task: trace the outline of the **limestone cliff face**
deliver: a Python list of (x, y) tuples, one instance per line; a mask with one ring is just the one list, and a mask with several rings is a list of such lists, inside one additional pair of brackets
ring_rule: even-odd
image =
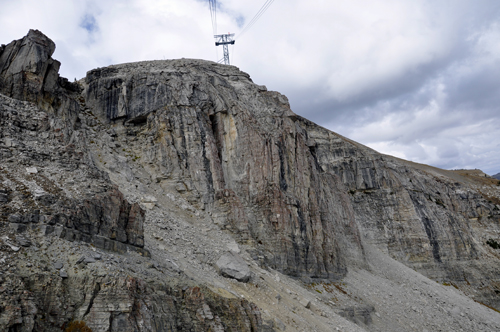
[(366, 239), (398, 260), (429, 277), (440, 282), (451, 283), (491, 305), (498, 307), (500, 303), (498, 292), (500, 267), (498, 263), (498, 256), (486, 243), (500, 228), (500, 211), (497, 205), (481, 192), (474, 190), (469, 180), (454, 172), (412, 163), (389, 156), (383, 155), (340, 136), (331, 134), (312, 125), (308, 131), (318, 142), (317, 149), (318, 162), (324, 171), (338, 175), (349, 191), (356, 218)]
[[(273, 331), (272, 325), (284, 330), (284, 321), (264, 322), (257, 306), (236, 293), (251, 294), (253, 290), (279, 303), (282, 297), (297, 297), (279, 282), (278, 271), (313, 285), (325, 281), (316, 291), (328, 304), (347, 317), (362, 316), (362, 326), (371, 324), (375, 306), (331, 283), (346, 277), (348, 270), (369, 272), (377, 255), (365, 249), (374, 246), (439, 283), (452, 284), (474, 299), (500, 309), (500, 256), (497, 246), (500, 241), (500, 197), (497, 183), (417, 164), (381, 154), (319, 126), (293, 113), (285, 96), (253, 83), (248, 75), (233, 67), (195, 59), (156, 61), (117, 65), (88, 71), (86, 78), (71, 84), (57, 75), (59, 63), (51, 58), (55, 44), (40, 32), (31, 30), (27, 36), (0, 49), (0, 299), (0, 329), (12, 331), (52, 331), (64, 329), (71, 320), (83, 320), (95, 331)], [(240, 252), (239, 263), (249, 265), (244, 284), (220, 277), (213, 267), (224, 251)], [(349, 306), (337, 307), (330, 295), (337, 291)], [(299, 305), (310, 311), (321, 304), (307, 300)], [(327, 316), (324, 312), (316, 311), (313, 322)], [(288, 327), (303, 318), (289, 316)], [(284, 311), (296, 315), (296, 303)], [(175, 260), (170, 255), (177, 255), (185, 264)]]
[(290, 109), (287, 99), (279, 93), (266, 91), (265, 87), (254, 85), (247, 75), (234, 67), (222, 66), (198, 60), (173, 60), (121, 65), (91, 71), (87, 74), (85, 95), (87, 107), (107, 122), (122, 122), (139, 130), (139, 138), (144, 140), (142, 161), (154, 180), (166, 187), (174, 187), (196, 206), (213, 214), (217, 222), (233, 232), (241, 242), (255, 246), (254, 255), (262, 257), (267, 265), (293, 276), (330, 279), (340, 278), (346, 273), (348, 260), (363, 262), (362, 245), (347, 191), (337, 175), (323, 171), (318, 163), (308, 132)]
[[(58, 62), (50, 58), (54, 50), (54, 43), (38, 31), (30, 31), (27, 37), (9, 44), (0, 51), (0, 164), (0, 331), (62, 331), (74, 320), (82, 320), (94, 331), (263, 331), (264, 327), (259, 310), (254, 304), (229, 294), (222, 295), (187, 279), (178, 268), (149, 261), (150, 252), (144, 248), (144, 232), (145, 212), (137, 202), (130, 203), (105, 174), (97, 168), (88, 149), (89, 141), (86, 130), (81, 130), (80, 116), (81, 108), (77, 100), (79, 88), (69, 90), (57, 73)], [(127, 260), (117, 259), (115, 254), (123, 254), (134, 262), (130, 268), (125, 267)], [(104, 250), (104, 255), (96, 252), (96, 248)]]
[(58, 73), (61, 63), (51, 58), (55, 50), (54, 42), (38, 30), (31, 30), (24, 38), (12, 42), (0, 49), (0, 92), (5, 95), (17, 99), (33, 102), (46, 110), (50, 110), (58, 115), (59, 120), (69, 120), (69, 125), (73, 125), (77, 118), (79, 107), (76, 100), (67, 96), (80, 89), (78, 85), (70, 82), (65, 78), (60, 77)]
[(453, 284), (491, 305), (498, 306), (498, 257), (486, 244), (488, 233), (483, 228), (499, 229), (499, 208), (474, 189), (466, 179), (457, 174), (383, 155), (318, 126), (292, 113), (285, 97), (252, 83), (248, 76), (233, 67), (221, 66), (197, 60), (173, 60), (120, 65), (89, 71), (85, 81), (87, 106), (106, 122), (117, 124), (122, 123), (144, 140), (144, 154), (141, 161), (153, 179), (164, 187), (179, 191), (194, 205), (211, 213), (216, 221), (235, 233), (240, 242), (254, 246), (254, 256), (270, 266), (293, 276), (331, 278), (342, 276), (350, 263), (360, 264), (363, 260), (363, 248), (360, 234), (393, 257), (437, 281)]

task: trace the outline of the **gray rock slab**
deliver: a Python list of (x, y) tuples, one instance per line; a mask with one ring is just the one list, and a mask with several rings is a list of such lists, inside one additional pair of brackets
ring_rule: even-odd
[(26, 224), (18, 223), (12, 223), (11, 222), (10, 227), (14, 232), (18, 233), (22, 233), (26, 231), (27, 230), (27, 226)]
[(302, 299), (300, 302), (301, 305), (308, 309), (310, 308), (311, 304), (310, 300), (306, 299)]
[(94, 257), (90, 256), (86, 256), (84, 260), (84, 261), (86, 264), (91, 263), (95, 263), (96, 261), (96, 259)]
[(216, 266), (222, 276), (232, 278), (242, 282), (248, 282), (251, 276), (251, 272), (246, 262), (238, 255), (236, 253), (230, 252), (222, 255), (216, 263)]
[(88, 256), (84, 255), (79, 258), (76, 263), (78, 264), (83, 263), (83, 264), (94, 263), (96, 262), (96, 259), (94, 257), (90, 256)]
[(18, 236), (20, 235), (16, 236), (16, 242), (20, 245), (24, 247), (30, 247), (32, 243), (31, 242), (31, 241), (23, 236)]

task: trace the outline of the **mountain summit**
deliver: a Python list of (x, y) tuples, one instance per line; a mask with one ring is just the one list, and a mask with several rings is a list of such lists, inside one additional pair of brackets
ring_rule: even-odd
[(39, 31), (31, 30), (26, 37), (0, 48), (0, 216), (1, 260), (0, 327), (5, 330), (55, 331), (82, 324), (95, 331), (369, 331), (500, 330), (500, 188), (494, 179), (421, 165), (382, 154), (321, 127), (291, 111), (287, 97), (252, 82), (249, 75), (232, 66), (191, 59), (152, 61), (117, 65), (90, 70), (85, 78), (73, 84), (58, 76), (59, 62), (51, 58), (56, 45)]

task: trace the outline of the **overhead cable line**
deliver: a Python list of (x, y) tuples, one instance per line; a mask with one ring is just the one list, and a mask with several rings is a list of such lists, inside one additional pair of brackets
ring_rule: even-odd
[(217, 33), (217, 5), (216, 0), (209, 0), (209, 7), (211, 15), (212, 24), (213, 34), (216, 35)]
[(274, 1), (275, 0), (266, 0), (266, 1), (257, 13), (253, 18), (242, 30), (238, 35), (238, 37), (240, 37), (254, 25), (264, 13), (270, 6)]

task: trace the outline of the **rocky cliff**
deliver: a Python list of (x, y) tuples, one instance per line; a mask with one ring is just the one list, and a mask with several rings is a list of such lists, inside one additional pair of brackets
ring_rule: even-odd
[(341, 278), (346, 272), (346, 262), (350, 260), (363, 263), (362, 245), (347, 191), (337, 175), (322, 171), (315, 154), (315, 148), (304, 125), (290, 109), (286, 97), (253, 84), (247, 75), (232, 67), (227, 68), (196, 60), (174, 60), (122, 65), (89, 71), (84, 83), (86, 106), (103, 121), (119, 130), (124, 126), (137, 132), (136, 137), (142, 141), (142, 149), (137, 162), (160, 187), (170, 187), (180, 193), (197, 208), (213, 215), (215, 222), (231, 231), (240, 243), (252, 245), (255, 255), (262, 257), (266, 265), (290, 275), (329, 279)]
[[(258, 85), (236, 67), (189, 59), (132, 63), (90, 70), (85, 78), (73, 84), (58, 76), (59, 63), (51, 58), (55, 45), (49, 38), (33, 30), (25, 37), (0, 48), (0, 158), (0, 231), (2, 235), (2, 260), (0, 326), (9, 331), (49, 331), (68, 328), (71, 321), (81, 320), (95, 331), (188, 331), (343, 330), (398, 331), (411, 325), (413, 330), (449, 328), (496, 330), (500, 315), (493, 310), (500, 309), (500, 206), (498, 181), (464, 173), (442, 170), (383, 155), (319, 126), (293, 113), (286, 97)], [(414, 301), (406, 302), (408, 292), (418, 292)], [(370, 282), (387, 293), (372, 292)], [(385, 301), (392, 292), (399, 294), (393, 301)], [(438, 311), (449, 303), (454, 307)]]
[[(0, 329), (4, 331), (58, 331), (70, 327), (69, 322), (82, 320), (94, 331), (181, 331), (256, 331), (264, 329), (258, 308), (246, 301), (219, 295), (184, 278), (182, 272), (174, 266), (143, 261), (151, 253), (144, 248), (144, 230), (145, 212), (138, 202), (129, 203), (108, 176), (94, 165), (92, 153), (88, 150), (88, 133), (81, 129), (80, 116), (79, 84), (70, 84), (58, 76), (59, 63), (50, 58), (55, 46), (53, 42), (38, 31), (31, 30), (26, 37), (2, 48), (0, 55), (0, 142), (0, 231), (1, 235), (0, 300)], [(125, 259), (107, 253), (122, 253), (134, 261), (134, 268), (124, 270)], [(105, 249), (101, 255), (96, 248)]]

